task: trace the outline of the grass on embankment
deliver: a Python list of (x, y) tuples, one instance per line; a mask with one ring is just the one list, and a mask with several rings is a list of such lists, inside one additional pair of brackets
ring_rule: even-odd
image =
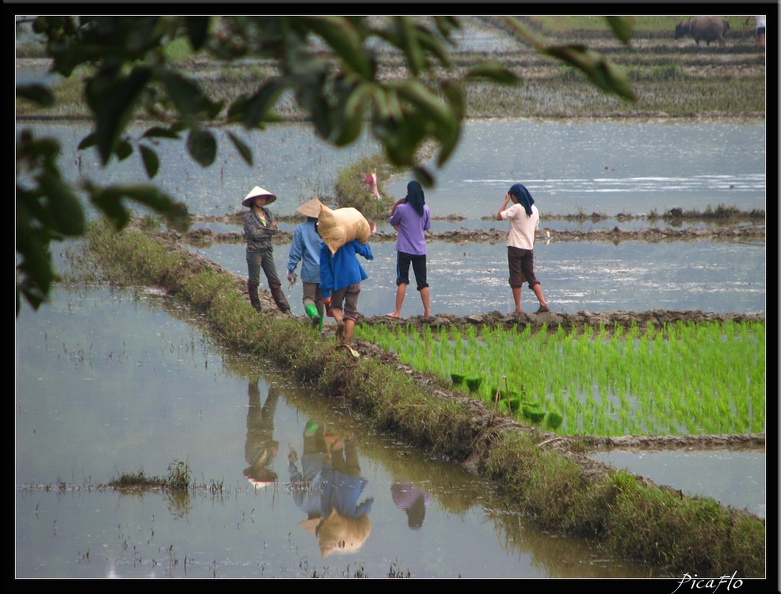
[(690, 498), (672, 490), (641, 481), (621, 470), (596, 477), (584, 474), (580, 466), (562, 454), (536, 445), (547, 435), (534, 428), (511, 427), (470, 398), (448, 394), (444, 387), (434, 384), (423, 387), (413, 382), (408, 376), (373, 358), (356, 359), (336, 349), (332, 338), (322, 336), (301, 320), (274, 314), (260, 315), (252, 308), (242, 289), (244, 281), (190, 252), (132, 228), (118, 234), (94, 224), (88, 234), (88, 252), (100, 264), (107, 279), (121, 285), (150, 285), (164, 288), (168, 294), (202, 314), (212, 333), (228, 348), (270, 360), (287, 370), (294, 380), (311, 386), (326, 397), (340, 397), (378, 432), (389, 433), (427, 451), (460, 462), (476, 458), (482, 476), (497, 481), (507, 495), (508, 507), (519, 510), (531, 523), (550, 531), (587, 538), (615, 553), (644, 562), (669, 575), (693, 574), (762, 577), (765, 573), (765, 522), (748, 512), (727, 508), (708, 498)]

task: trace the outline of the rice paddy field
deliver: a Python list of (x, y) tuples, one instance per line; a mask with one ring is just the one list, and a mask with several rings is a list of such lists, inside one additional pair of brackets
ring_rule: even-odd
[(356, 335), (391, 350), (416, 370), (449, 379), (457, 388), (517, 418), (563, 435), (588, 434), (602, 436), (667, 434), (677, 435), (757, 433), (765, 431), (765, 324), (756, 322), (688, 324), (679, 322), (656, 329), (653, 325), (609, 328), (549, 328), (508, 330), (504, 328), (412, 327), (387, 328), (376, 325), (358, 325)]

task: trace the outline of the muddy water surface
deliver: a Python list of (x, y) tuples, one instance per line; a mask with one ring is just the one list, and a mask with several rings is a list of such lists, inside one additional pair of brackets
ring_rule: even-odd
[[(583, 542), (536, 532), (513, 511), (504, 509), (492, 493), (491, 485), (444, 461), (430, 459), (382, 435), (367, 431), (336, 404), (291, 383), (264, 363), (226, 354), (203, 334), (192, 315), (174, 308), (163, 297), (95, 289), (73, 292), (57, 289), (54, 302), (34, 314), (25, 309), (17, 324), (16, 461), (16, 576), (37, 578), (140, 577), (386, 577), (392, 573), (421, 577), (645, 577), (653, 573), (634, 563), (599, 552)], [(311, 498), (296, 477), (313, 463), (304, 431), (311, 420), (324, 430), (322, 440), (353, 444), (331, 452), (333, 472), (340, 451), (345, 453), (356, 490)], [(104, 486), (123, 474), (144, 473), (147, 477), (164, 476), (176, 461), (186, 461), (197, 487), (184, 495), (159, 490), (119, 492)], [(333, 544), (325, 527), (316, 536), (313, 528), (338, 511), (352, 527)]]

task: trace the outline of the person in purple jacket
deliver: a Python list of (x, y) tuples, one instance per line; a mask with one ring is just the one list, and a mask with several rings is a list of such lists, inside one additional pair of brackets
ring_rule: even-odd
[(399, 319), (409, 280), (409, 267), (412, 266), (426, 317), (430, 317), (430, 301), (429, 286), (427, 282), (426, 245), (425, 231), (429, 230), (431, 218), (429, 207), (425, 203), (425, 196), (420, 183), (413, 180), (408, 183), (406, 197), (395, 202), (391, 210), (390, 224), (397, 229), (397, 237), (396, 248), (397, 252), (396, 281), (397, 287), (395, 305), (395, 310), (386, 316)]

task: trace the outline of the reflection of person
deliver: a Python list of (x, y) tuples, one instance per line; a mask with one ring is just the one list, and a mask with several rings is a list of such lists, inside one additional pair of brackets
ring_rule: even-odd
[(295, 279), (295, 270), (301, 261), (301, 277), (303, 289), (303, 303), (306, 315), (311, 319), (313, 325), (322, 330), (325, 312), (325, 308), (322, 302), (320, 286), (320, 267), (319, 263), (322, 241), (316, 230), (316, 225), (320, 212), (321, 202), (315, 198), (296, 208), (296, 212), (306, 217), (306, 221), (298, 226), (294, 232), (289, 253), (289, 259), (287, 265), (287, 278), (289, 282), (293, 283)]
[[(536, 230), (539, 224), (539, 213), (532, 197), (525, 186), (517, 182), (510, 189), (506, 195), (503, 203), (496, 216), (496, 220), (510, 220), (510, 226), (507, 243), (508, 249), (509, 283), (511, 287), (515, 306), (515, 312), (521, 312), (521, 289), (523, 281), (521, 275), (525, 278), (540, 303), (536, 314), (550, 311), (543, 294), (541, 286), (534, 273), (534, 255), (533, 250)], [(513, 204), (508, 209), (507, 206), (511, 200)]]
[(323, 464), (321, 488), (321, 510), (323, 517), (315, 529), (320, 545), (321, 555), (325, 557), (335, 552), (348, 553), (359, 549), (371, 533), (371, 524), (368, 516), (374, 500), (370, 497), (359, 503), (359, 500), (369, 481), (362, 477), (355, 440), (349, 437), (343, 440), (339, 439), (330, 446), (330, 460)]
[(242, 205), (250, 209), (244, 217), (243, 231), (247, 245), (246, 252), (246, 257), (248, 268), (248, 289), (250, 301), (255, 309), (260, 311), (261, 307), (258, 291), (260, 280), (260, 273), (261, 267), (266, 277), (270, 292), (278, 308), (285, 313), (289, 312), (290, 308), (281, 286), (274, 260), (272, 239), (274, 235), (278, 233), (277, 222), (267, 205), (275, 201), (276, 196), (256, 185), (242, 201)]
[(391, 487), (391, 492), (394, 503), (398, 508), (404, 510), (408, 519), (408, 527), (412, 529), (418, 529), (422, 526), (425, 516), (425, 511), (429, 501), (429, 494), (420, 490), (420, 489), (411, 483), (394, 483)]
[(368, 243), (363, 246), (358, 240), (352, 240), (341, 247), (333, 254), (324, 242), (321, 247), (320, 258), (320, 286), (324, 304), (329, 308), (337, 324), (336, 336), (342, 345), (349, 346), (357, 319), (358, 311), (357, 307), (362, 281), (369, 277), (357, 259), (358, 254), (368, 260), (373, 260), (374, 256)]
[(270, 467), (278, 451), (279, 443), (273, 439), (274, 423), (274, 416), (279, 396), (278, 388), (269, 387), (268, 395), (262, 407), (260, 402), (259, 379), (255, 377), (250, 379), (248, 386), (248, 394), (249, 400), (247, 416), (247, 432), (245, 444), (245, 458), (249, 466), (244, 470), (244, 474), (255, 487), (264, 487), (276, 481), (278, 476)]
[(311, 420), (306, 425), (303, 434), (303, 451), (300, 459), (301, 469), (297, 467), (298, 454), (291, 443), (288, 458), (288, 468), (290, 475), (290, 486), (296, 506), (307, 514), (307, 519), (299, 523), (302, 527), (307, 528), (316, 526), (322, 517), (321, 506), (321, 488), (323, 464), (327, 460), (329, 455), (327, 449), (323, 426)]
[(429, 230), (431, 220), (429, 207), (425, 203), (425, 196), (420, 183), (413, 180), (408, 183), (406, 197), (395, 202), (391, 211), (390, 224), (396, 228), (398, 233), (396, 244), (397, 255), (396, 276), (397, 291), (394, 312), (386, 315), (396, 318), (400, 317), (401, 311), (409, 281), (409, 269), (411, 263), (424, 309), (424, 316), (430, 316), (429, 297), (429, 286), (427, 282), (425, 231)]

